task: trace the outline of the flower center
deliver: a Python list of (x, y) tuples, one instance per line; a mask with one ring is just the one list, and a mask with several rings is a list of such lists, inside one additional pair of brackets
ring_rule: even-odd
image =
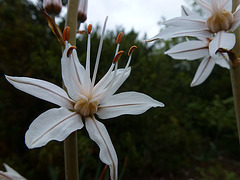
[(92, 102), (88, 103), (90, 102), (84, 99), (80, 98), (79, 98), (76, 103), (74, 107), (74, 109), (75, 111), (83, 116), (87, 116), (92, 115), (96, 113), (98, 109), (98, 106), (99, 102), (97, 101)]
[(224, 30), (225, 31), (229, 30), (233, 22), (233, 17), (232, 13), (227, 11), (224, 9), (221, 11), (216, 12), (210, 16), (207, 20), (207, 25), (208, 27), (211, 32), (216, 33), (216, 32)]

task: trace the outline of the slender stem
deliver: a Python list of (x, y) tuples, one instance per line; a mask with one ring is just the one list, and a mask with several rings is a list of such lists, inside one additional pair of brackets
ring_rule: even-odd
[[(239, 142), (240, 140), (240, 65), (236, 66), (238, 67), (231, 67), (230, 70), (232, 86), (234, 101), (236, 117), (238, 130)], [(237, 57), (240, 57), (240, 28), (236, 28), (238, 29), (234, 32), (236, 36), (236, 43), (234, 49), (232, 50), (236, 53)], [(240, 2), (240, 0), (233, 0), (233, 10), (234, 12), (236, 8)]]
[[(77, 180), (79, 179), (78, 168), (78, 157), (77, 138), (77, 132), (75, 131), (67, 137), (64, 141), (64, 147), (65, 167), (65, 179), (68, 180)], [(79, 0), (68, 0), (68, 12), (66, 21), (66, 25), (70, 27), (70, 36), (69, 43), (72, 45), (76, 45), (76, 39), (77, 19), (77, 13)]]

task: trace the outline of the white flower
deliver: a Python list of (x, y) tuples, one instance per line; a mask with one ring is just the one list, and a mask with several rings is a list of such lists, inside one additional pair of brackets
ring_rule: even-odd
[(163, 23), (168, 27), (152, 38), (148, 41), (152, 41), (157, 39), (170, 38), (184, 36), (191, 36), (203, 38), (210, 38), (214, 36), (214, 33), (218, 33), (220, 31), (226, 31), (230, 30), (234, 31), (238, 27), (240, 23), (240, 6), (238, 6), (235, 12), (231, 14), (232, 8), (232, 0), (211, 0), (211, 3), (205, 0), (195, 0), (198, 4), (202, 6), (206, 16), (205, 17), (201, 16), (196, 13), (192, 12), (183, 6), (182, 9), (182, 17), (178, 17), (168, 20)]
[(200, 84), (205, 81), (210, 74), (215, 64), (217, 64), (223, 67), (229, 68), (228, 58), (227, 54), (217, 53), (220, 48), (224, 49), (228, 51), (234, 47), (236, 41), (236, 37), (233, 33), (227, 32), (230, 30), (235, 30), (239, 26), (240, 22), (240, 13), (239, 6), (233, 14), (231, 13), (232, 7), (232, 0), (211, 0), (211, 3), (205, 0), (195, 0), (198, 4), (202, 6), (207, 17), (203, 17), (183, 6), (182, 7), (182, 16), (165, 21), (164, 24), (167, 25), (167, 28), (148, 41), (153, 41), (159, 39), (170, 38), (184, 36), (190, 36), (195, 37), (199, 40), (193, 40), (181, 43), (177, 45), (165, 53), (176, 59), (183, 59), (192, 60), (200, 58), (204, 58), (199, 66), (194, 78), (190, 86), (195, 86)]
[(129, 66), (134, 48), (131, 48), (129, 52), (129, 58), (125, 68), (118, 69), (118, 61), (123, 51), (118, 52), (122, 35), (121, 32), (117, 40), (117, 47), (114, 60), (108, 71), (99, 82), (95, 84), (96, 76), (99, 63), (104, 34), (106, 23), (105, 21), (92, 78), (90, 76), (90, 39), (91, 25), (88, 29), (88, 37), (86, 61), (86, 69), (81, 65), (78, 59), (76, 51), (67, 41), (61, 61), (62, 65), (62, 77), (68, 93), (59, 87), (51, 83), (41, 80), (24, 77), (14, 77), (6, 76), (7, 80), (14, 86), (19, 89), (34, 96), (61, 106), (60, 108), (53, 108), (43, 113), (33, 121), (28, 130), (25, 137), (26, 145), (30, 148), (42, 147), (52, 140), (62, 141), (71, 133), (83, 127), (84, 125), (82, 120), (85, 120), (85, 125), (91, 139), (97, 143), (100, 149), (99, 156), (102, 162), (110, 166), (111, 179), (117, 179), (117, 169), (118, 163), (117, 156), (109, 135), (104, 125), (95, 118), (95, 115), (102, 119), (113, 118), (125, 114), (140, 114), (152, 107), (164, 107), (163, 103), (159, 102), (144, 94), (136, 92), (126, 92), (113, 95), (128, 77), (131, 70)]
[(224, 54), (216, 53), (219, 48), (220, 47), (221, 47), (227, 50), (232, 49), (235, 43), (235, 37), (233, 33), (227, 33), (224, 31), (220, 31), (217, 35), (217, 36), (212, 39), (207, 38), (200, 40), (192, 40), (181, 43), (180, 43), (164, 53), (167, 54), (171, 56), (172, 58), (177, 59), (195, 60), (196, 59), (203, 58), (198, 68), (193, 80), (191, 84), (192, 87), (200, 84), (205, 81), (212, 71), (213, 68), (215, 64), (217, 64), (225, 68), (229, 68), (228, 56)]
[(3, 164), (6, 170), (6, 172), (0, 171), (0, 180), (25, 180), (27, 179), (23, 177), (17, 172), (6, 164), (5, 163)]

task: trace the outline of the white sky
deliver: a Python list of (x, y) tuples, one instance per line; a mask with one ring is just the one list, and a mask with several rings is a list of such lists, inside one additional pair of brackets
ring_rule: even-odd
[[(135, 31), (141, 33), (139, 38), (143, 38), (144, 33), (147, 33), (147, 37), (150, 38), (157, 34), (160, 28), (158, 24), (162, 17), (169, 19), (175, 17), (180, 16), (181, 12), (181, 5), (189, 5), (185, 2), (191, 0), (88, 0), (88, 6), (87, 21), (84, 23), (92, 24), (94, 29), (97, 24), (102, 25), (106, 16), (108, 16), (107, 30), (115, 30), (119, 26), (124, 26), (125, 32), (129, 32), (133, 28)], [(66, 14), (66, 8), (64, 8), (61, 14)], [(37, 0), (30, 0), (33, 1)]]
[(108, 19), (107, 29), (116, 29), (116, 27), (120, 25), (124, 27), (126, 32), (130, 31), (133, 28), (135, 31), (140, 33), (140, 37), (141, 39), (146, 32), (148, 38), (152, 37), (157, 34), (160, 28), (158, 23), (163, 16), (168, 19), (175, 17), (180, 16), (181, 12), (181, 5), (187, 5), (185, 0), (88, 0), (89, 3), (88, 6), (87, 20), (86, 23), (96, 24), (98, 21), (102, 25), (104, 20), (107, 15)]

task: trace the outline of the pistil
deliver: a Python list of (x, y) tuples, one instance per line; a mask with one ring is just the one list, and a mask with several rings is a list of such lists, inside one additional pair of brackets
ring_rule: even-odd
[(90, 102), (89, 101), (82, 98), (79, 98), (76, 103), (74, 107), (74, 110), (78, 113), (83, 116), (87, 116), (92, 115), (96, 113), (98, 109), (98, 105), (99, 103), (98, 101)]
[(229, 30), (233, 22), (233, 17), (232, 13), (227, 11), (224, 8), (223, 10), (219, 12), (219, 11), (212, 13), (212, 14), (207, 20), (207, 25), (210, 31), (214, 33), (224, 30), (225, 31)]

